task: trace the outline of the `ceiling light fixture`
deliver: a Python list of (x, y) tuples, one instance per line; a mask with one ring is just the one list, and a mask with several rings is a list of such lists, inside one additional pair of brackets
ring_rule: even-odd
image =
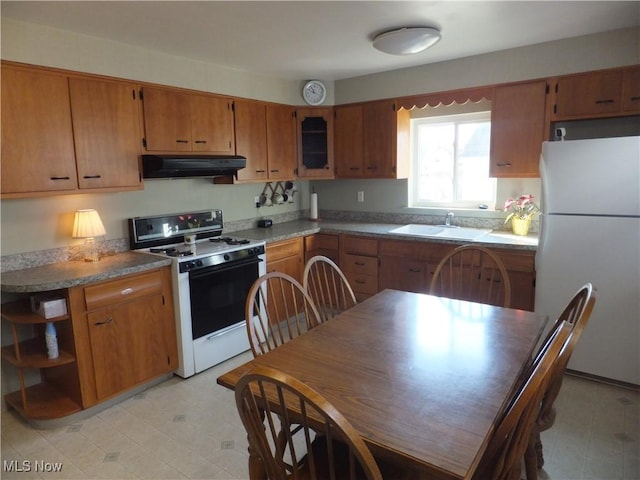
[(425, 50), (439, 41), (441, 37), (441, 33), (438, 29), (429, 27), (403, 27), (378, 34), (373, 41), (373, 46), (377, 49), (383, 52), (395, 55), (407, 55), (416, 54)]

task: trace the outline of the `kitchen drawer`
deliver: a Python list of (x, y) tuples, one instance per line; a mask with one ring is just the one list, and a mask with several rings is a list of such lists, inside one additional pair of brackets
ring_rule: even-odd
[(341, 265), (342, 271), (349, 272), (360, 275), (371, 275), (377, 277), (378, 271), (378, 261), (377, 257), (370, 257), (359, 255), (345, 254)]
[(293, 256), (301, 255), (302, 253), (303, 237), (297, 237), (292, 239), (280, 241), (267, 245), (266, 250), (267, 261), (270, 262)]
[(375, 239), (351, 236), (347, 235), (343, 239), (343, 251), (348, 254), (356, 254), (376, 257), (378, 254), (378, 241)]
[(352, 272), (345, 272), (345, 276), (346, 276), (351, 286), (355, 293), (363, 293), (368, 295), (372, 295), (378, 292), (378, 283), (377, 276), (368, 275), (360, 274)]
[(89, 286), (84, 288), (85, 301), (87, 310), (91, 310), (118, 303), (153, 294), (162, 294), (162, 279), (161, 272), (152, 272), (110, 281), (96, 285)]
[(535, 254), (532, 252), (521, 252), (517, 253), (501, 250), (489, 249), (501, 259), (506, 269), (509, 271), (534, 272), (535, 268)]

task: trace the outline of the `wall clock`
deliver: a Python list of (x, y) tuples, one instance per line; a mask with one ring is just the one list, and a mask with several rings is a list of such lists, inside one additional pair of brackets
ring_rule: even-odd
[(302, 94), (304, 99), (307, 104), (315, 106), (321, 104), (325, 101), (326, 97), (326, 88), (323, 83), (317, 80), (311, 80), (306, 82), (303, 88)]

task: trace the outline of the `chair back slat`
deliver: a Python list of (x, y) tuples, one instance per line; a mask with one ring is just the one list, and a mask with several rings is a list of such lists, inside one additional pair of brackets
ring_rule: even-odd
[(313, 300), (320, 314), (321, 321), (326, 321), (332, 318), (341, 312), (350, 308), (357, 303), (354, 293), (346, 277), (337, 264), (327, 257), (323, 256), (313, 256), (306, 264), (303, 276), (303, 284), (305, 289)]
[(511, 303), (511, 287), (508, 274), (501, 260), (492, 252), (484, 247), (473, 245), (464, 245), (454, 249), (442, 259), (434, 272), (430, 287), (430, 293), (451, 298), (508, 307)]
[(473, 477), (474, 480), (511, 480), (520, 478), (522, 460), (529, 444), (529, 440), (545, 389), (554, 368), (561, 359), (561, 353), (568, 341), (572, 327), (566, 322), (562, 322), (554, 331), (544, 349), (543, 353), (536, 359), (530, 374), (522, 387), (516, 394), (496, 428), (478, 468)]
[[(356, 430), (336, 408), (317, 392), (295, 378), (276, 369), (261, 366), (253, 369), (239, 380), (235, 392), (236, 404), (249, 438), (249, 445), (260, 457), (269, 480), (304, 479), (350, 480), (382, 480), (382, 476), (373, 456)], [(262, 418), (267, 418), (266, 428)]]
[(299, 282), (289, 275), (279, 272), (272, 272), (258, 278), (251, 287), (245, 304), (246, 324), (249, 341), (254, 356), (265, 353), (300, 335), (321, 323), (320, 316), (310, 297)]

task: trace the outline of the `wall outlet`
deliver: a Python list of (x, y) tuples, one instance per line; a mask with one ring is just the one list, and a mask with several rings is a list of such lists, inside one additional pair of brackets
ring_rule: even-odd
[(259, 196), (255, 196), (254, 199), (254, 203), (256, 208), (260, 208), (260, 198)]
[(358, 191), (357, 194), (357, 202), (360, 203), (364, 203), (364, 191)]

